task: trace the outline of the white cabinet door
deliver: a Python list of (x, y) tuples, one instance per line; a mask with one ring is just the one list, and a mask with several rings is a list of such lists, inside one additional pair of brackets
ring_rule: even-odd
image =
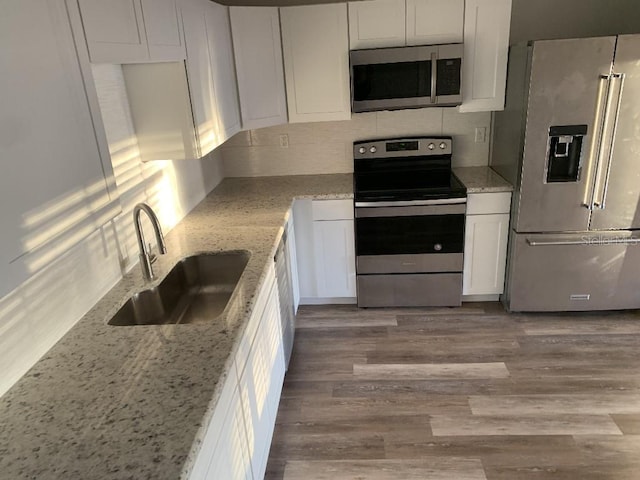
[(181, 60), (185, 58), (185, 49), (182, 30), (182, 25), (176, 2), (176, 0), (142, 0), (142, 6), (149, 53), (149, 60), (156, 62)]
[(213, 85), (215, 96), (215, 102), (217, 106), (218, 144), (222, 143), (241, 130), (241, 123), (237, 81), (234, 61), (229, 12), (229, 8), (211, 1), (207, 0), (207, 7), (205, 11), (205, 17)]
[(294, 215), (296, 234), (296, 251), (300, 289), (300, 304), (355, 303), (356, 297), (355, 269), (354, 213), (352, 200), (319, 200), (297, 199), (294, 204)]
[(205, 155), (222, 143), (220, 136), (218, 120), (218, 108), (214, 86), (214, 74), (211, 65), (210, 47), (209, 43), (206, 12), (212, 2), (208, 0), (183, 0), (182, 7), (182, 18), (187, 54), (186, 64), (191, 105), (201, 154)]
[[(281, 319), (279, 303), (276, 286), (273, 290), (262, 319), (262, 327), (256, 341), (262, 342), (262, 350), (267, 367), (270, 373), (269, 384), (267, 398), (268, 407), (273, 422), (271, 436), (275, 425), (285, 373), (285, 365), (281, 324)], [(270, 435), (268, 443), (272, 441)]]
[(223, 478), (231, 480), (252, 480), (252, 474), (244, 425), (242, 405), (238, 388), (238, 381), (234, 365), (233, 364), (228, 376), (224, 381), (220, 397), (205, 432), (200, 448), (189, 476), (189, 480), (219, 479)]
[(80, 23), (77, 7), (68, 11), (64, 0), (10, 0), (3, 2), (0, 26), (3, 47), (0, 56), (0, 90), (2, 97), (0, 112), (0, 157), (3, 163), (0, 178), (0, 223), (2, 227), (0, 238), (0, 298), (109, 220), (102, 217), (101, 210), (111, 203), (110, 190), (113, 180), (110, 160), (98, 107), (95, 89), (91, 81), (84, 82), (91, 74), (86, 51), (75, 46), (71, 22)]
[(230, 7), (230, 13), (237, 77), (243, 129), (253, 129), (287, 123), (287, 113), (278, 7)]
[(464, 28), (464, 60), (462, 84), (463, 88), (463, 102), (459, 109), (463, 112), (503, 110), (504, 106), (511, 11), (511, 0), (466, 0), (466, 4)]
[(351, 49), (363, 49), (401, 46), (405, 45), (405, 27), (406, 18), (405, 14), (406, 8), (405, 0), (373, 0), (367, 1), (349, 2), (349, 37)]
[(287, 227), (287, 234), (288, 238), (287, 247), (288, 264), (290, 267), (290, 278), (293, 292), (294, 314), (297, 313), (300, 300), (300, 291), (298, 267), (297, 250), (296, 243), (297, 245), (294, 223), (293, 209), (290, 209), (289, 220)]
[(192, 112), (188, 85), (184, 62), (163, 62), (161, 63), (135, 64), (122, 65), (122, 68), (133, 121), (141, 157), (143, 161), (158, 160), (174, 160), (193, 159), (201, 157), (199, 142), (194, 123), (194, 117)]
[(258, 345), (254, 344), (246, 365), (244, 372), (240, 378), (239, 387), (242, 402), (244, 422), (248, 444), (248, 451), (254, 477), (260, 479), (264, 477), (274, 421), (268, 405), (269, 387), (269, 373), (265, 360), (265, 356), (262, 351), (261, 341)]
[(421, 45), (455, 43), (463, 42), (463, 24), (465, 7), (464, 0), (406, 0), (406, 45)]
[(87, 43), (92, 63), (132, 63), (153, 61), (155, 62), (181, 60), (186, 57), (179, 13), (175, 0), (78, 0), (80, 7)]
[(333, 298), (356, 297), (354, 225), (353, 220), (322, 220), (324, 221), (313, 221), (318, 296), (322, 298)]
[(206, 480), (252, 480), (253, 476), (249, 456), (244, 424), (242, 403), (237, 388), (234, 388), (234, 395), (225, 416), (224, 421), (218, 432), (218, 442), (214, 449), (212, 458), (205, 477)]
[(469, 215), (466, 218), (464, 257), (463, 288), (463, 295), (483, 295), (502, 294), (504, 286), (505, 271), (509, 221), (509, 214), (492, 214), (488, 215)]
[(316, 5), (281, 8), (282, 37), (289, 121), (293, 123), (299, 122), (347, 120), (351, 118), (349, 71), (349, 49), (347, 11), (347, 4), (332, 4), (330, 5)]
[(278, 324), (279, 318), (279, 307), (277, 299), (277, 288), (272, 285), (265, 309), (262, 313), (261, 319), (244, 369), (240, 375), (239, 388), (241, 396), (250, 457), (254, 478), (264, 478), (272, 436), (274, 431), (277, 405), (284, 376), (284, 358), (282, 352), (282, 342)]
[(142, 10), (141, 0), (78, 0), (80, 6), (83, 24), (92, 63), (122, 63), (144, 61), (148, 60), (148, 49)]

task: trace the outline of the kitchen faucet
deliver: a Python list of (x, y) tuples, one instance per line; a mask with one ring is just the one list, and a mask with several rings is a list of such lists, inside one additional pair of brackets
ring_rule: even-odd
[(166, 248), (160, 224), (156, 215), (150, 206), (145, 203), (138, 203), (133, 210), (133, 214), (134, 222), (140, 254), (140, 264), (142, 269), (143, 275), (146, 280), (152, 280), (154, 276), (152, 267), (152, 263), (156, 260), (156, 255), (150, 253), (150, 244), (148, 248), (145, 243), (140, 214), (142, 211), (146, 212), (153, 226), (159, 253), (166, 254)]

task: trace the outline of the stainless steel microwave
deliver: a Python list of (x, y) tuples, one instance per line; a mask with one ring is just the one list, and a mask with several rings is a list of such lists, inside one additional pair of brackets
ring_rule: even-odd
[(352, 112), (359, 112), (440, 106), (454, 106), (462, 103), (461, 83), (463, 44), (458, 44), (435, 45), (359, 50), (350, 51), (351, 99)]

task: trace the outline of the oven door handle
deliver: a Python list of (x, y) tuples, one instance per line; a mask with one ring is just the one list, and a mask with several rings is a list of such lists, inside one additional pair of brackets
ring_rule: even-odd
[(390, 207), (413, 206), (447, 205), (452, 204), (466, 204), (468, 199), (464, 198), (456, 198), (440, 199), (426, 200), (404, 201), (371, 202), (355, 202), (355, 207)]

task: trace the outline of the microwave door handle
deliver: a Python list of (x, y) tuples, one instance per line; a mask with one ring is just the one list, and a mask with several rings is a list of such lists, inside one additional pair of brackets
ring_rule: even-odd
[(437, 52), (432, 52), (430, 57), (431, 61), (431, 90), (430, 103), (436, 103), (436, 94), (437, 72)]
[(600, 75), (598, 80), (599, 84), (594, 125), (594, 131), (588, 167), (588, 177), (586, 183), (585, 197), (582, 206), (593, 211), (596, 207), (596, 190), (600, 182), (601, 160), (604, 132), (604, 127), (606, 122), (607, 110), (607, 104), (609, 99), (610, 75)]

